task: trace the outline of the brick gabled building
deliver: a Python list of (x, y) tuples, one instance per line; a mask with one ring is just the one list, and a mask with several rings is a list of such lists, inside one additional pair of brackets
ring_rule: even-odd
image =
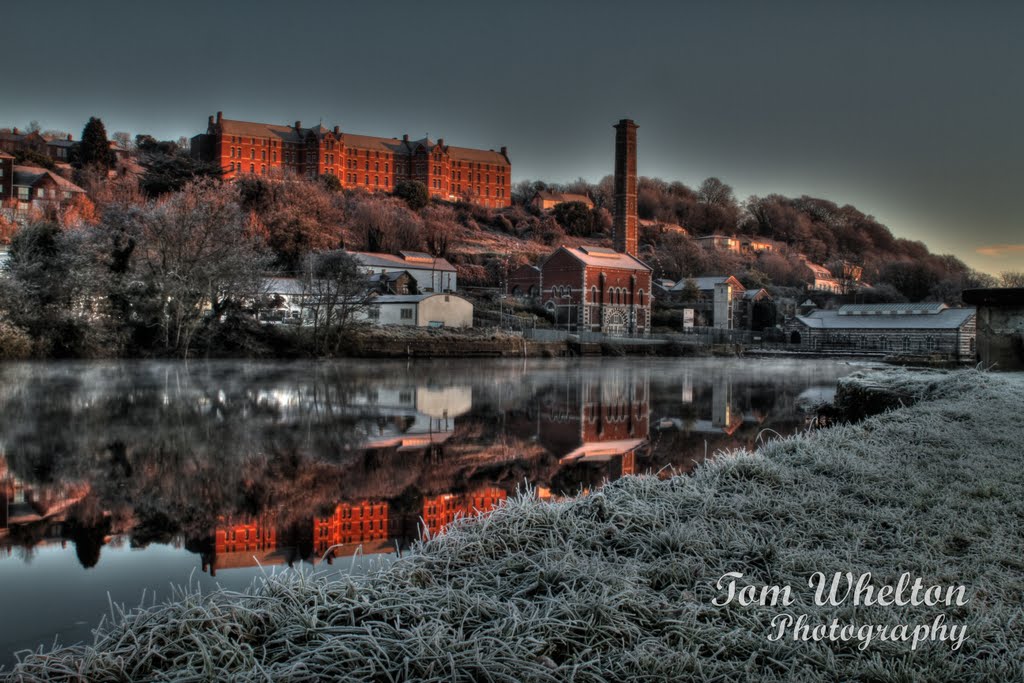
[(574, 331), (599, 332), (614, 335), (644, 335), (650, 332), (651, 308), (651, 269), (634, 256), (605, 248), (587, 246), (576, 248), (562, 246), (548, 257), (541, 268), (541, 303), (554, 315), (558, 326)]
[(305, 129), (299, 120), (293, 126), (258, 123), (225, 119), (219, 111), (215, 117), (209, 117), (207, 132), (192, 138), (192, 153), (195, 158), (219, 163), (228, 180), (246, 174), (266, 175), (284, 171), (310, 178), (328, 175), (336, 176), (343, 187), (391, 192), (401, 180), (417, 180), (426, 186), (431, 197), (452, 201), (464, 199), (483, 206), (498, 208), (511, 205), (511, 166), (505, 146), (498, 151), (449, 146), (442, 138), (435, 141), (428, 138), (412, 140), (405, 134), (401, 139), (359, 135), (341, 131), (338, 126), (328, 129), (321, 125)]

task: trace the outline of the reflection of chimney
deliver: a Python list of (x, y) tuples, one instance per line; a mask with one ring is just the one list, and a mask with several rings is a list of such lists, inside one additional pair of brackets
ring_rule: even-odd
[(616, 131), (614, 177), (614, 215), (612, 233), (612, 242), (616, 251), (629, 254), (635, 257), (637, 253), (637, 226), (636, 125), (632, 120), (622, 119), (615, 127)]

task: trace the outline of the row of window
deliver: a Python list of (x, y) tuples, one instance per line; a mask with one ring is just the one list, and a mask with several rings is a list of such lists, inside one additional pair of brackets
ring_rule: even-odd
[[(625, 288), (613, 288), (606, 289), (606, 296), (605, 303), (616, 305), (627, 304), (629, 297), (629, 291)], [(567, 286), (554, 286), (552, 289), (552, 296), (566, 298), (571, 296), (572, 289)], [(645, 294), (643, 288), (637, 291), (637, 303), (641, 306), (645, 306)], [(600, 302), (597, 286), (591, 288), (591, 302)]]

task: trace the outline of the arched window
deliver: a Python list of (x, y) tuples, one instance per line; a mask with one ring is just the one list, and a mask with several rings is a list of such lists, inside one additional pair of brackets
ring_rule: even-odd
[(641, 288), (638, 292), (638, 302), (639, 306), (643, 307), (645, 305), (644, 298), (644, 292)]
[(591, 302), (594, 303), (598, 302), (598, 294), (596, 286), (592, 286), (591, 291)]

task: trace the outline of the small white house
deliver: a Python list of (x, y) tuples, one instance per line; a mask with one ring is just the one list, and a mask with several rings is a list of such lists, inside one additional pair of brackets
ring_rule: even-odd
[(467, 300), (454, 294), (427, 293), (415, 295), (381, 295), (374, 298), (368, 315), (371, 320), (381, 325), (398, 325), (424, 327), (442, 327), (465, 328), (472, 327), (473, 319), (473, 305)]
[(422, 293), (445, 292), (457, 292), (457, 272), (455, 267), (445, 259), (420, 252), (403, 251), (396, 255), (382, 253), (356, 252), (348, 252), (359, 261), (361, 271), (371, 275), (378, 275), (397, 272), (408, 272), (416, 281), (418, 290)]

